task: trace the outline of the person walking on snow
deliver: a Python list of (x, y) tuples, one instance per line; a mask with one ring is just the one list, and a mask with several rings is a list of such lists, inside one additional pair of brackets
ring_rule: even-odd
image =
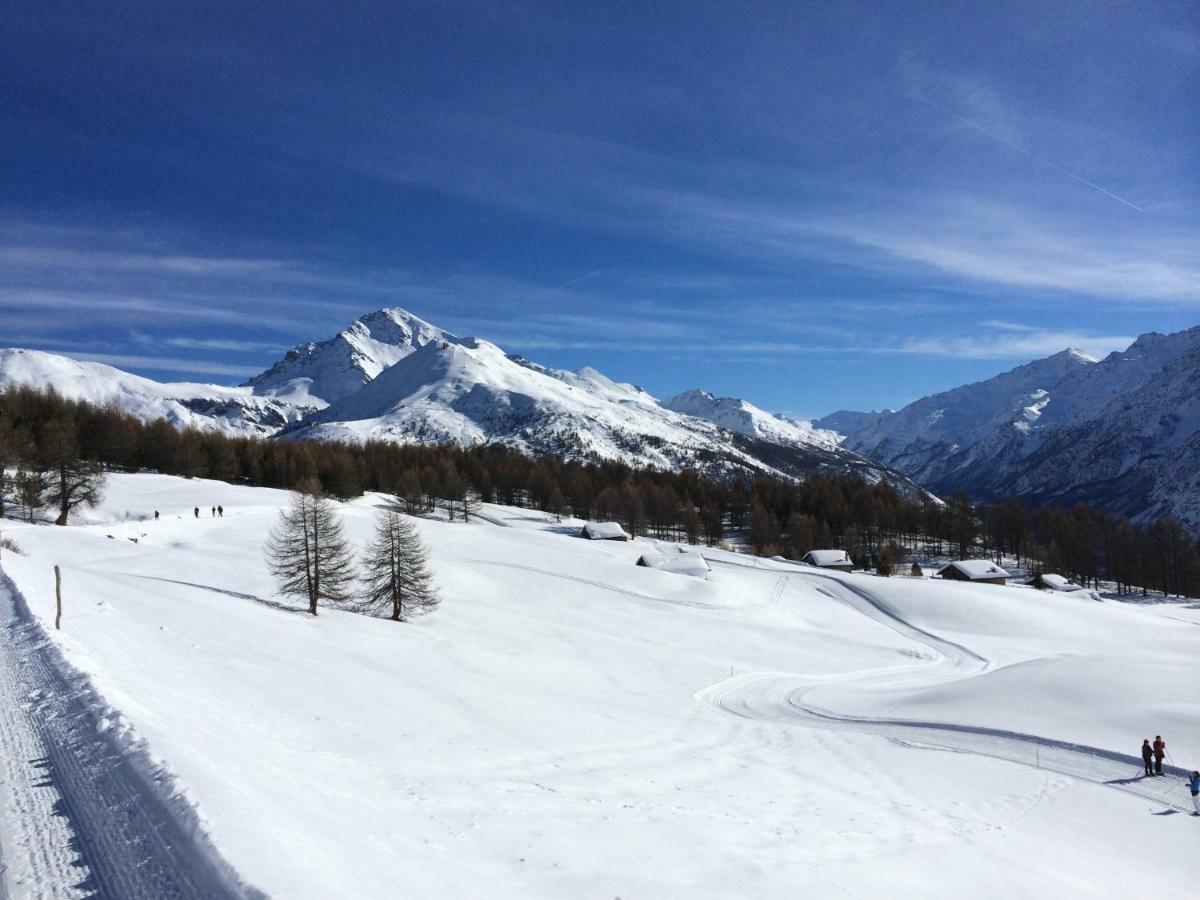
[(1141, 754), (1144, 762), (1145, 776), (1153, 776), (1152, 762), (1153, 752), (1149, 739), (1144, 739), (1141, 750)]
[(1155, 774), (1161, 776), (1163, 773), (1162, 766), (1165, 753), (1165, 744), (1160, 735), (1157, 736), (1153, 745), (1153, 752), (1155, 760)]
[(223, 517), (223, 507), (224, 506), (218, 505), (217, 509), (217, 513), (219, 517)]
[(1193, 771), (1188, 782), (1191, 795), (1195, 811), (1192, 815), (1200, 816), (1200, 771)]
[(198, 519), (200, 515), (200, 511), (198, 506), (194, 508), (194, 517)]

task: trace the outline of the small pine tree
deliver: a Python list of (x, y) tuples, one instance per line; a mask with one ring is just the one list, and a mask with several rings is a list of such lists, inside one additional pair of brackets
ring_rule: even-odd
[(438, 604), (439, 600), (427, 567), (426, 551), (412, 522), (394, 510), (384, 510), (377, 521), (375, 537), (368, 547), (363, 561), (365, 590), (363, 607), (375, 614), (386, 613), (393, 621), (404, 621), (413, 614), (432, 611)]
[(309, 613), (316, 616), (320, 602), (342, 602), (350, 599), (354, 574), (354, 561), (334, 504), (322, 494), (319, 483), (310, 480), (303, 483), (300, 490), (293, 494), (291, 505), (281, 512), (279, 521), (271, 530), (266, 549), (269, 565), (282, 594), (300, 597), (307, 601)]
[(1030, 583), (1035, 589), (1044, 590), (1046, 586), (1041, 566), (1035, 568), (1033, 576)]
[(923, 571), (921, 567), (918, 562), (914, 561), (911, 566), (910, 573), (911, 577), (923, 577)]

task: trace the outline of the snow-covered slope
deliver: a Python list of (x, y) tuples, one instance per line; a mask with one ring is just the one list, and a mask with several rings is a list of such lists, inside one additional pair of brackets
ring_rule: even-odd
[(315, 440), (485, 443), (499, 442), (532, 454), (548, 453), (576, 459), (597, 458), (672, 469), (691, 467), (719, 475), (735, 471), (772, 473), (790, 477), (813, 471), (857, 472), (871, 479), (887, 478), (912, 491), (907, 480), (833, 444), (780, 438), (782, 427), (773, 435), (737, 433), (700, 418), (670, 410), (637, 386), (614, 382), (590, 367), (573, 372), (547, 368), (517, 357), (482, 339), (446, 339), (429, 343), (397, 362), (360, 390), (288, 430), (288, 436)]
[(285, 398), (293, 402), (300, 398), (313, 398), (320, 407), (347, 397), (375, 378), (385, 369), (427, 343), (454, 337), (403, 309), (390, 308), (376, 311), (362, 317), (330, 339), (316, 343), (311, 342), (294, 347), (269, 369), (245, 383), (257, 394)]
[[(1034, 500), (1087, 501), (1143, 521), (1170, 513), (1200, 532), (1200, 327), (1170, 335), (1145, 334), (1127, 349), (1098, 361), (1074, 349), (1014, 369), (991, 379), (918, 400), (898, 411), (874, 417), (846, 436), (845, 445), (902, 471), (936, 492), (965, 489), (981, 500), (1016, 495)], [(833, 425), (833, 418), (817, 421), (817, 427)]]
[[(1177, 766), (1195, 767), (1200, 734), (1194, 691), (1200, 677), (1200, 612), (1183, 603), (1132, 606), (1022, 588), (830, 573), (708, 549), (709, 579), (684, 578), (633, 564), (653, 542), (588, 542), (573, 535), (579, 525), (493, 505), (473, 524), (417, 520), (444, 602), (434, 614), (405, 625), (326, 608), (315, 620), (275, 594), (261, 545), (287, 496), (279, 491), (151, 475), (113, 475), (104, 505), (68, 529), (3, 523), (25, 556), (5, 550), (0, 562), (28, 605), (0, 631), (0, 656), (29, 615), (53, 621), (53, 564), (64, 570), (64, 629), (43, 635), (83, 675), (67, 680), (72, 697), (92, 687), (109, 707), (82, 711), (78, 733), (114, 739), (99, 764), (132, 752), (162, 761), (170, 788), (244, 882), (288, 900), (396, 897), (582, 898), (879, 897), (897, 898), (1050, 896), (1181, 900), (1195, 896), (1197, 825), (1181, 778), (1140, 779), (1140, 739), (1162, 732)], [(136, 796), (103, 808), (56, 774), (43, 749), (30, 745), (4, 759), (0, 791), (66, 792), (69, 803), (0, 806), (0, 868), (13, 896), (73, 897), (94, 887), (87, 864), (104, 860), (72, 827), (82, 816), (126, 815)], [(350, 540), (360, 549), (371, 536), (378, 497), (339, 506)], [(46, 695), (31, 692), (0, 708), (0, 721), (45, 716)], [(222, 503), (225, 517), (194, 519), (191, 509)], [(1129, 690), (1130, 671), (1154, 689)]]
[(65, 397), (82, 400), (99, 405), (113, 405), (145, 421), (162, 418), (180, 427), (219, 430), (229, 434), (268, 436), (302, 417), (306, 409), (284, 399), (255, 396), (250, 388), (188, 383), (160, 383), (99, 363), (82, 361), (34, 350), (0, 348), (0, 385), (28, 385), (40, 388), (52, 387)]
[(812, 422), (792, 420), (780, 415), (769, 413), (743, 399), (723, 397), (719, 398), (702, 389), (694, 389), (666, 399), (662, 404), (666, 408), (682, 414), (711, 421), (730, 431), (758, 438), (776, 444), (798, 446), (817, 446), (831, 450), (837, 448), (841, 437), (837, 432), (813, 427)]

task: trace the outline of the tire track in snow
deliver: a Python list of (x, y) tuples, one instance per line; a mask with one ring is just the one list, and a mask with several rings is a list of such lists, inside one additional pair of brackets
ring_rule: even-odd
[(48, 900), (79, 897), (219, 900), (265, 896), (244, 885), (207, 839), (186, 800), (171, 794), (173, 786), (165, 770), (154, 766), (143, 746), (121, 734), (119, 718), (104, 706), (84, 678), (71, 672), (8, 578), (0, 573), (0, 747), (5, 781), (0, 787), (0, 834), (4, 835), (5, 877), (15, 897)]

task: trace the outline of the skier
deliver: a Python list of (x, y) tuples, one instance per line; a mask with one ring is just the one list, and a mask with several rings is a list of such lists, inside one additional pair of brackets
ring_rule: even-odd
[(214, 505), (211, 509), (211, 517), (216, 518), (217, 516), (217, 509)]
[(160, 514), (158, 510), (154, 510), (154, 520), (158, 522)]
[(219, 517), (223, 517), (223, 506), (219, 505), (217, 507), (217, 512)]
[(1160, 735), (1156, 737), (1153, 746), (1153, 752), (1155, 760), (1155, 774), (1161, 776), (1163, 773), (1162, 766), (1165, 753), (1165, 744)]
[(1153, 749), (1148, 738), (1144, 740), (1141, 750), (1141, 754), (1144, 762), (1145, 776), (1154, 776), (1152, 766)]
[(1188, 782), (1191, 795), (1195, 811), (1192, 815), (1200, 816), (1200, 772), (1193, 771)]
[(200, 515), (200, 511), (198, 506), (194, 508), (194, 517), (198, 519)]

